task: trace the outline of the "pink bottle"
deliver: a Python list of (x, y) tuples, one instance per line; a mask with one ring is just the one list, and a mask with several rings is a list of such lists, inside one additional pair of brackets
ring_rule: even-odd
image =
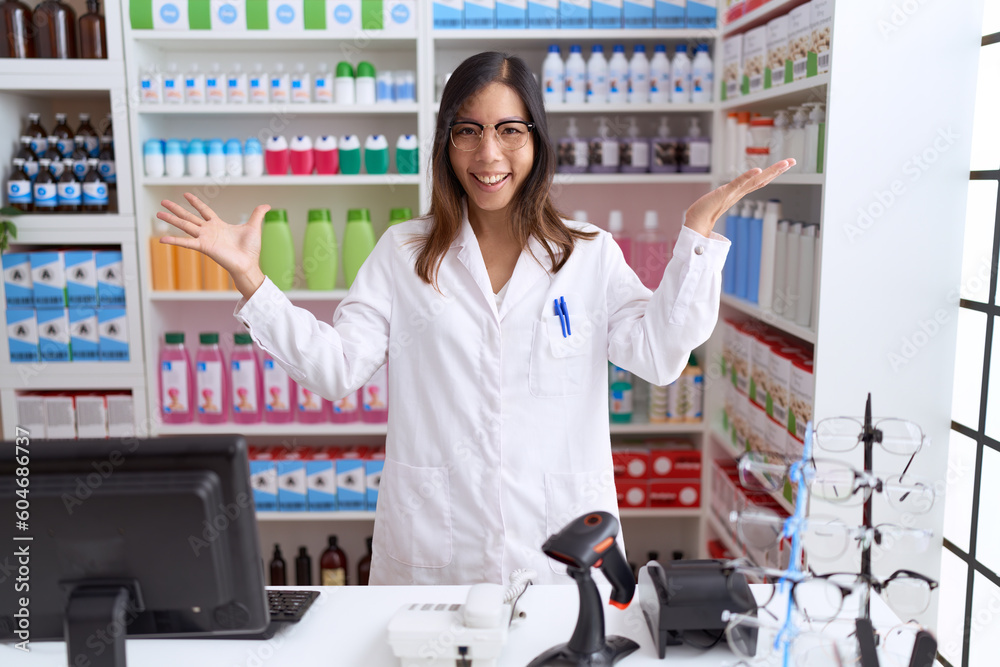
[(337, 139), (335, 136), (325, 135), (316, 140), (313, 150), (315, 159), (316, 170), (318, 174), (329, 175), (337, 174), (339, 171), (339, 155), (337, 145)]
[(290, 147), (290, 160), (291, 170), (294, 175), (311, 175), (314, 168), (314, 153), (311, 139), (307, 136), (295, 136), (291, 142)]
[(294, 412), (293, 403), (296, 386), (286, 372), (275, 361), (270, 354), (265, 353), (263, 361), (263, 387), (264, 409), (263, 418), (266, 423), (291, 423), (294, 419)]
[(609, 215), (608, 230), (620, 248), (627, 264), (632, 265), (632, 258), (633, 248), (632, 239), (624, 234), (624, 226), (621, 210), (612, 210)]
[(651, 290), (655, 290), (661, 282), (666, 266), (672, 256), (673, 242), (664, 235), (659, 229), (657, 212), (651, 210), (646, 212), (644, 223), (644, 230), (635, 240), (633, 269), (644, 285)]
[(168, 424), (189, 423), (194, 420), (194, 411), (192, 401), (192, 391), (195, 386), (193, 368), (187, 351), (184, 345), (184, 334), (174, 332), (165, 334), (165, 344), (159, 354), (159, 387), (161, 399), (161, 414), (163, 422)]
[(361, 395), (361, 421), (368, 423), (386, 423), (388, 415), (388, 402), (387, 365), (383, 365), (362, 388)]
[(200, 345), (195, 358), (196, 374), (196, 397), (198, 408), (198, 422), (205, 424), (214, 424), (226, 422), (228, 413), (228, 388), (225, 358), (218, 344), (219, 337), (218, 333), (203, 333), (199, 335)]
[(287, 142), (283, 136), (277, 135), (268, 138), (265, 147), (265, 162), (266, 170), (268, 175), (285, 175), (289, 172), (290, 152)]
[(324, 423), (329, 421), (330, 406), (330, 402), (302, 386), (298, 384), (297, 389), (297, 421), (301, 423)]
[(230, 382), (232, 398), (232, 421), (238, 423), (259, 423), (262, 418), (262, 406), (263, 400), (261, 367), (256, 354), (251, 336), (245, 333), (236, 333), (234, 337), (235, 346), (230, 361)]
[(331, 420), (334, 423), (349, 423), (358, 421), (359, 417), (359, 405), (361, 397), (361, 390), (359, 389), (338, 400), (333, 401)]

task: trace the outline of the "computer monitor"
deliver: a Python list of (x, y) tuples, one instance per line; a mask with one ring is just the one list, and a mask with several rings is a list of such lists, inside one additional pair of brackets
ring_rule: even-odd
[(0, 556), (0, 571), (10, 573), (0, 589), (0, 641), (67, 640), (68, 665), (125, 665), (124, 637), (175, 637), (262, 632), (269, 620), (245, 439), (237, 435), (148, 439), (85, 439), (66, 441), (3, 442), (0, 448), (0, 513), (8, 518), (0, 523), (0, 541), (7, 545)]

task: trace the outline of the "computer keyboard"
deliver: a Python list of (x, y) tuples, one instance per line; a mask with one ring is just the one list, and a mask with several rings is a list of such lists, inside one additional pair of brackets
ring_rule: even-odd
[(262, 632), (246, 634), (230, 634), (205, 636), (205, 638), (222, 639), (264, 640), (272, 638), (281, 628), (301, 620), (308, 609), (319, 595), (319, 591), (311, 590), (282, 589), (277, 590), (266, 590), (270, 619), (268, 626)]

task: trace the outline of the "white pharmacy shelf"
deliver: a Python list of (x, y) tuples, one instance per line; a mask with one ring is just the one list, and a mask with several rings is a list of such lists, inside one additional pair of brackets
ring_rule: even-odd
[(716, 105), (712, 103), (691, 103), (687, 104), (677, 103), (643, 103), (639, 104), (619, 103), (588, 103), (545, 103), (545, 111), (550, 114), (570, 113), (621, 114), (676, 113), (688, 113), (711, 112), (715, 110)]
[(760, 309), (757, 305), (733, 295), (723, 294), (721, 300), (723, 305), (750, 316), (779, 330), (811, 344), (815, 344), (817, 338), (816, 333), (813, 329), (801, 326), (777, 315), (772, 312)]
[(194, 422), (187, 424), (158, 424), (156, 430), (158, 435), (197, 435), (209, 433), (231, 433), (235, 431), (247, 437), (263, 436), (272, 437), (295, 436), (351, 437), (358, 436), (385, 436), (388, 426), (384, 423), (375, 424), (362, 422), (342, 423), (344, 424), (330, 422), (314, 424), (298, 423), (274, 423), (242, 424), (231, 422), (219, 424), (205, 424)]
[(158, 186), (213, 186), (217, 187), (242, 186), (358, 186), (366, 185), (379, 186), (402, 186), (419, 185), (422, 178), (418, 175), (407, 175), (395, 174), (373, 175), (362, 174), (356, 175), (265, 175), (258, 177), (230, 177), (226, 176), (218, 178), (185, 176), (179, 177), (143, 177), (139, 184), (147, 187)]
[[(779, 185), (817, 185), (821, 186), (825, 184), (825, 174), (798, 174), (786, 172), (773, 181), (772, 184)], [(775, 155), (775, 161), (782, 159)]]
[(774, 106), (780, 106), (784, 101), (793, 102), (809, 101), (808, 98), (815, 93), (816, 101), (826, 101), (826, 88), (830, 80), (830, 73), (823, 73), (815, 76), (802, 79), (764, 90), (726, 100), (719, 103), (719, 108), (724, 111), (746, 108), (753, 105), (759, 105), (763, 103), (770, 103)]
[(0, 70), (0, 90), (8, 91), (19, 90), (63, 92), (64, 91), (107, 91), (113, 88), (123, 86), (125, 74), (124, 62), (120, 60), (94, 59), (53, 59), (33, 58), (31, 59), (3, 59), (3, 66)]
[[(737, 461), (744, 452), (741, 452), (735, 447), (720, 433), (714, 428), (709, 429), (714, 441), (730, 456)], [(775, 491), (773, 492), (767, 492), (784, 510), (790, 514), (794, 514), (794, 505), (786, 498), (782, 495), (781, 491)]]
[(605, 174), (596, 173), (556, 173), (554, 177), (554, 183), (560, 185), (602, 185), (655, 184), (713, 184), (713, 175), (709, 173), (612, 173)]
[(136, 111), (141, 115), (262, 115), (281, 114), (286, 117), (292, 117), (298, 114), (309, 115), (399, 115), (418, 113), (419, 105), (414, 103), (388, 103), (369, 105), (352, 105), (329, 103), (284, 103), (204, 104), (140, 104)]
[[(137, 385), (141, 386), (146, 383), (141, 359), (135, 359), (135, 351), (129, 349), (133, 359), (127, 362), (57, 362), (45, 361), (22, 363), (10, 363), (6, 361), (0, 363), (0, 388), (24, 391), (66, 390), (113, 389), (127, 389)], [(3, 348), (7, 348), (5, 340)]]
[(378, 49), (403, 47), (416, 49), (417, 37), (386, 34), (382, 31), (363, 31), (355, 36), (339, 36), (325, 31), (313, 30), (289, 32), (262, 30), (228, 32), (203, 30), (174, 31), (170, 30), (131, 30), (130, 34), (133, 41), (168, 50), (184, 50), (193, 46), (199, 51), (231, 51), (243, 48), (258, 52), (283, 50), (310, 51), (336, 46), (355, 52), (371, 47)]
[(611, 29), (569, 29), (547, 30), (515, 29), (485, 30), (432, 30), (431, 35), (437, 46), (447, 45), (462, 48), (482, 48), (484, 42), (500, 42), (511, 48), (544, 45), (556, 41), (566, 45), (570, 42), (590, 44), (597, 43), (609, 43), (656, 42), (698, 40), (713, 40), (719, 36), (718, 29), (637, 29), (633, 30)]
[(716, 537), (720, 539), (733, 556), (735, 558), (745, 555), (745, 551), (729, 532), (726, 528), (722, 519), (715, 515), (709, 508), (706, 513), (708, 517), (708, 523)]
[[(240, 298), (239, 292), (234, 290), (227, 291), (149, 291), (149, 297), (152, 302), (234, 302)], [(349, 291), (345, 289), (336, 289), (331, 291), (323, 290), (290, 290), (283, 293), (292, 301), (342, 301)]]
[(699, 507), (693, 507), (689, 508), (619, 508), (619, 516), (624, 519), (641, 518), (700, 518), (703, 510)]
[(131, 215), (88, 213), (72, 213), (38, 214), (27, 213), (13, 218), (18, 228), (18, 239), (13, 243), (28, 243), (27, 238), (45, 234), (48, 243), (66, 243), (66, 238), (51, 239), (47, 235), (52, 233), (61, 234), (65, 232), (79, 232), (87, 234), (93, 242), (97, 234), (102, 235), (96, 239), (102, 243), (109, 241), (104, 233), (124, 233), (130, 238), (134, 237), (135, 225), (135, 217)]
[(652, 423), (643, 419), (638, 419), (629, 423), (610, 423), (610, 430), (612, 435), (628, 435), (632, 434), (651, 435), (669, 434), (686, 435), (700, 435), (703, 431), (704, 422), (700, 421), (694, 422), (672, 422)]
[(724, 24), (722, 32), (723, 38), (749, 28), (759, 26), (774, 18), (787, 13), (797, 6), (803, 4), (808, 0), (769, 0), (769, 1), (730, 23)]

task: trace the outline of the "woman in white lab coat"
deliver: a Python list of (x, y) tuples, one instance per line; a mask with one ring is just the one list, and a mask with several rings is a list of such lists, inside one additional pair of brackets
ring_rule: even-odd
[(292, 303), (259, 270), (260, 229), (267, 206), (257, 206), (246, 225), (230, 226), (193, 195), (185, 195), (199, 216), (168, 200), (158, 216), (190, 235), (163, 241), (200, 251), (230, 271), (242, 296), (234, 315), (296, 382), (333, 401), (358, 389), (383, 364), (389, 361), (389, 413), (385, 464), (376, 513), (371, 578), (373, 585), (505, 583), (513, 570), (529, 567), (537, 571), (536, 583), (571, 582), (540, 548), (545, 539), (578, 515), (597, 509), (618, 515), (610, 446), (607, 385), (608, 360), (660, 386), (678, 378), (692, 349), (708, 338), (717, 320), (722, 268), (730, 242), (710, 231), (718, 218), (743, 196), (767, 183), (790, 166), (788, 161), (750, 172), (699, 199), (690, 208), (659, 289), (652, 293), (641, 284), (610, 235), (591, 225), (560, 218), (549, 196), (556, 161), (539, 87), (522, 59), (493, 52), (470, 57), (454, 71), (443, 91), (434, 141), (432, 206), (428, 215), (387, 229), (328, 325)]

